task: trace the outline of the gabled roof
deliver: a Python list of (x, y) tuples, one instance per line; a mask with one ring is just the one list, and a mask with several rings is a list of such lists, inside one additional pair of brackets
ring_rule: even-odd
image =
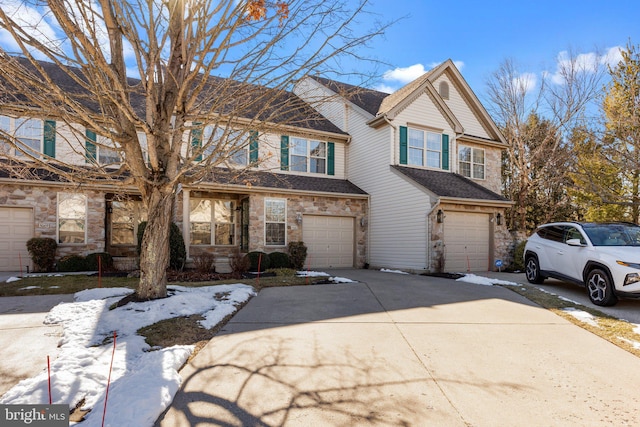
[(451, 59), (444, 62), (392, 94), (383, 101), (377, 116), (385, 115), (391, 119), (415, 99), (415, 96), (425, 91), (431, 94), (442, 111), (450, 122), (460, 126), (453, 126), (456, 132), (462, 133), (465, 131), (432, 84), (445, 73), (466, 100), (472, 110), (493, 139), (506, 145), (504, 137), (480, 101), (470, 87)]
[[(224, 115), (232, 111), (240, 111), (239, 118), (246, 119), (257, 119), (264, 122), (286, 125), (306, 130), (333, 133), (346, 136), (347, 134), (292, 92), (257, 85), (214, 76), (201, 76), (206, 81), (205, 86), (210, 93), (222, 93), (220, 99), (214, 97), (215, 101), (207, 102), (203, 111)], [(37, 61), (43, 70), (65, 93), (84, 107), (96, 114), (100, 114), (102, 109), (93, 93), (89, 90), (91, 86), (87, 71), (77, 67), (62, 67), (51, 62)], [(0, 77), (0, 102), (6, 106), (28, 108), (34, 104), (26, 97)], [(127, 78), (132, 106), (136, 114), (143, 119), (146, 115), (145, 111), (146, 105), (140, 79)], [(10, 57), (32, 72), (35, 76), (39, 76), (39, 71), (24, 57)]]
[(342, 97), (374, 116), (378, 113), (380, 106), (383, 102), (384, 99), (391, 95), (387, 93), (339, 82), (318, 76), (312, 76), (312, 78)]
[(395, 165), (391, 167), (417, 184), (439, 197), (462, 199), (468, 199), (510, 203), (508, 199), (482, 186), (463, 176), (456, 173), (425, 169), (420, 169)]
[[(314, 76), (312, 78), (353, 104), (374, 116), (368, 123), (374, 127), (384, 122), (384, 117), (391, 120), (419, 96), (424, 93), (428, 93), (456, 133), (464, 135), (464, 127), (440, 95), (433, 83), (445, 73), (458, 89), (491, 137), (491, 141), (497, 141), (501, 144), (506, 144), (504, 137), (486, 110), (465, 80), (451, 59), (449, 59), (391, 94), (363, 88), (320, 77)], [(473, 135), (466, 135), (470, 137), (479, 138)]]

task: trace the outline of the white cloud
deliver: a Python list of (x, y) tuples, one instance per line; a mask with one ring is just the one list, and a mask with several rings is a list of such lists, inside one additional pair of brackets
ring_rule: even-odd
[(376, 85), (373, 89), (377, 91), (391, 94), (392, 93), (398, 88), (394, 87), (384, 84), (378, 84), (380, 85)]
[(601, 62), (605, 65), (616, 66), (622, 59), (622, 55), (621, 53), (624, 48), (620, 46), (614, 46), (616, 47), (609, 48), (606, 52), (601, 59)]
[(556, 63), (556, 71), (553, 73), (549, 72), (543, 73), (552, 83), (559, 85), (565, 82), (563, 70), (568, 70), (572, 69), (581, 73), (594, 73), (599, 67), (609, 65), (614, 66), (622, 59), (620, 45), (607, 49), (605, 53), (591, 52), (583, 53), (576, 55), (572, 58), (569, 52), (565, 51), (561, 51), (557, 56)]
[(402, 84), (406, 84), (412, 81), (421, 76), (426, 72), (423, 64), (415, 64), (408, 67), (402, 68), (395, 68), (394, 70), (390, 70), (384, 73), (383, 78), (386, 81), (394, 81), (398, 82)]
[(526, 94), (532, 91), (536, 88), (537, 82), (537, 76), (533, 73), (523, 73), (513, 79), (512, 82), (514, 88), (519, 92), (524, 91)]
[[(423, 64), (419, 63), (405, 67), (400, 67), (386, 71), (383, 75), (384, 82), (378, 85), (375, 89), (382, 92), (392, 93), (400, 87), (418, 78), (424, 74), (430, 69), (442, 64), (439, 62), (429, 64), (429, 68), (427, 70)], [(453, 61), (458, 70), (461, 70), (464, 65), (464, 61)]]

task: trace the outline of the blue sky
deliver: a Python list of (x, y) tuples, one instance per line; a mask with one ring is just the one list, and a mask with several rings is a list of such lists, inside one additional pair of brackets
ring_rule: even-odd
[[(562, 51), (571, 50), (578, 53), (605, 52), (616, 46), (625, 47), (630, 40), (632, 44), (640, 44), (640, 0), (554, 0), (521, 1), (495, 0), (482, 1), (462, 0), (372, 0), (370, 10), (379, 14), (380, 20), (402, 19), (386, 31), (386, 35), (375, 43), (375, 57), (389, 64), (387, 77), (414, 75), (422, 67), (426, 70), (449, 58), (456, 62), (469, 85), (482, 100), (486, 91), (486, 80), (506, 58), (513, 59), (522, 71), (539, 75), (544, 71), (554, 72), (556, 59)], [(404, 84), (401, 80), (385, 79), (380, 83), (395, 90)]]

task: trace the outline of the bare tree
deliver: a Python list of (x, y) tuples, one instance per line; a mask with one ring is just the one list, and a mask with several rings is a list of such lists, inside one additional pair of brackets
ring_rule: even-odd
[[(214, 166), (222, 165), (242, 147), (247, 136), (228, 130), (241, 124), (245, 132), (273, 130), (279, 126), (299, 126), (315, 117), (312, 111), (287, 91), (295, 80), (311, 73), (335, 72), (343, 57), (359, 58), (364, 45), (383, 31), (384, 25), (358, 30), (356, 18), (363, 13), (367, 0), (359, 2), (297, 0), (272, 2), (263, 0), (187, 1), (52, 0), (0, 7), (0, 30), (10, 35), (16, 49), (0, 48), (0, 94), (5, 105), (24, 115), (53, 118), (64, 123), (74, 134), (68, 141), (70, 149), (87, 158), (92, 167), (81, 167), (58, 158), (36, 156), (24, 143), (6, 132), (0, 137), (30, 163), (8, 162), (27, 171), (32, 164), (53, 172), (73, 182), (134, 186), (140, 193), (149, 217), (140, 252), (141, 279), (136, 295), (144, 300), (166, 296), (166, 271), (169, 261), (168, 239), (173, 202), (180, 185), (215, 178)], [(114, 151), (122, 161), (118, 168), (107, 168), (85, 153), (80, 143), (86, 139), (85, 128), (96, 133), (93, 143), (101, 149)], [(27, 10), (40, 10), (44, 19), (34, 23), (24, 18)], [(204, 122), (215, 129), (207, 136), (201, 132)]]
[(512, 229), (528, 231), (538, 223), (570, 216), (571, 210), (565, 188), (569, 181), (572, 159), (571, 146), (568, 137), (574, 127), (584, 124), (588, 119), (589, 107), (599, 93), (602, 78), (606, 70), (602, 55), (579, 55), (567, 53), (558, 57), (556, 73), (544, 74), (538, 80), (538, 76), (521, 72), (512, 60), (506, 60), (488, 81), (489, 96), (492, 113), (509, 143), (503, 163), (503, 184), (505, 195), (516, 202), (509, 215), (509, 224)]

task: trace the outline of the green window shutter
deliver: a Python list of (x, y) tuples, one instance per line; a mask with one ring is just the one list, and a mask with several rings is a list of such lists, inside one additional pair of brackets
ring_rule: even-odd
[(43, 151), (44, 155), (55, 158), (55, 153), (56, 131), (56, 122), (52, 120), (44, 120), (43, 139), (44, 147)]
[(259, 149), (258, 144), (258, 132), (256, 131), (250, 131), (249, 155), (249, 159), (250, 163), (254, 163), (258, 162)]
[(447, 134), (443, 134), (442, 137), (442, 169), (445, 170), (449, 170), (449, 137)]
[[(191, 144), (194, 151), (196, 151), (202, 147), (202, 142), (203, 128), (194, 128), (191, 132)], [(194, 159), (197, 161), (202, 161), (202, 154), (200, 154)], [(194, 122), (193, 125), (198, 126), (202, 124), (198, 122)]]
[(289, 136), (283, 135), (281, 137), (281, 170), (289, 170)]
[(327, 142), (327, 174), (330, 175), (335, 175), (335, 143), (331, 142)]
[(86, 136), (85, 145), (85, 159), (87, 163), (91, 163), (96, 161), (97, 152), (97, 148), (95, 144), (97, 137), (95, 132), (88, 129), (86, 129), (85, 136)]
[(407, 165), (408, 153), (408, 134), (406, 126), (399, 126), (400, 133), (399, 131), (400, 143), (400, 164)]

